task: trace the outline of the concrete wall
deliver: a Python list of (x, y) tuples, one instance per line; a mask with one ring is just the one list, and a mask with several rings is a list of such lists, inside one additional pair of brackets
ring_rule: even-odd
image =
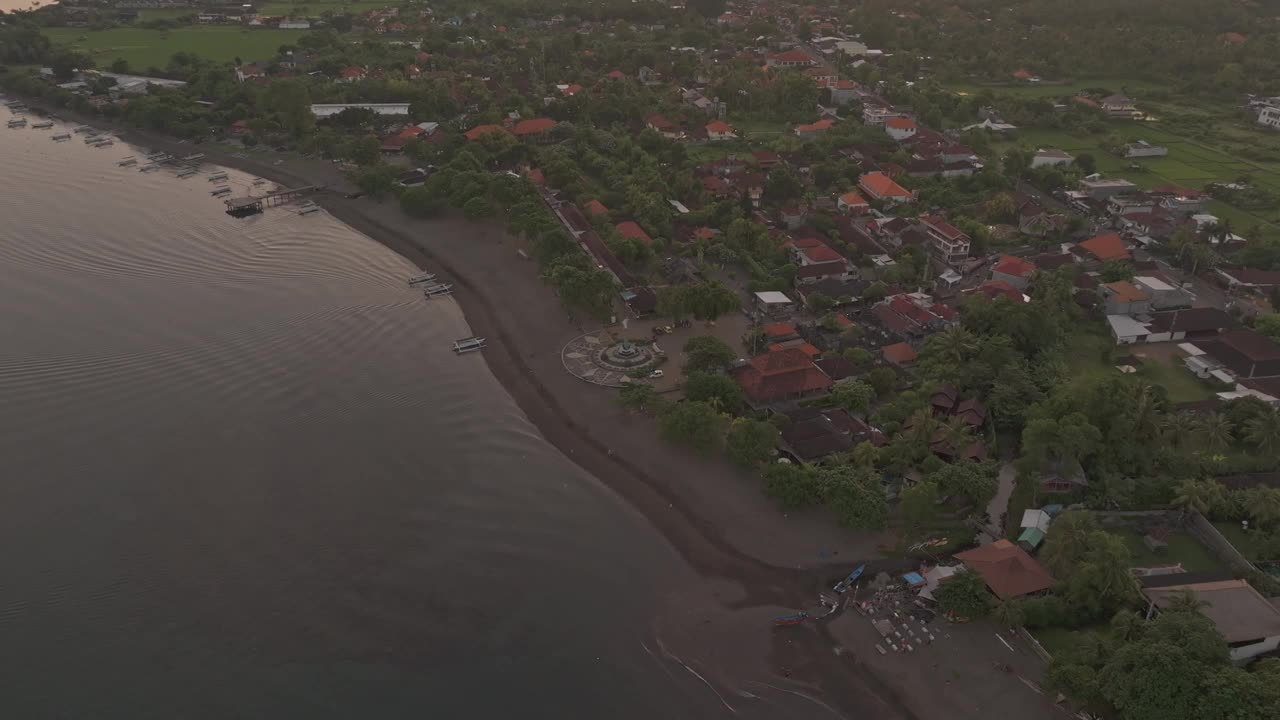
[(1208, 520), (1198, 513), (1192, 513), (1187, 517), (1186, 524), (1187, 530), (1214, 553), (1222, 562), (1232, 569), (1239, 567), (1257, 570)]

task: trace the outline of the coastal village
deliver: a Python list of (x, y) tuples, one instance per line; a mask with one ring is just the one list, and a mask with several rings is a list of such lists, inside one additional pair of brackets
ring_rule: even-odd
[[(410, 216), (428, 219), (456, 212), (477, 223), (502, 224), (581, 333), (553, 351), (586, 393), (611, 393), (628, 413), (651, 422), (666, 441), (737, 466), (780, 508), (873, 537), (877, 553), (830, 572), (811, 606), (779, 613), (777, 634), (825, 624), (846, 647), (892, 674), (939, 662), (974, 683), (1031, 686), (1037, 702), (1094, 717), (1276, 717), (1280, 685), (1280, 240), (1269, 222), (1243, 227), (1238, 212), (1276, 197), (1262, 181), (1179, 184), (1150, 175), (1187, 146), (1139, 138), (1154, 121), (1146, 98), (1112, 85), (1067, 88), (1035, 112), (994, 93), (947, 90), (892, 42), (871, 42), (852, 15), (836, 5), (732, 2), (643, 6), (611, 17), (412, 3), (364, 8), (340, 17), (159, 0), (61, 5), (54, 27), (146, 22), (151, 9), (201, 25), (308, 31), (272, 54), (186, 68), (44, 66), (0, 75), (7, 90), (239, 153), (292, 154), (331, 161), (347, 173), (360, 202), (395, 202)], [(1049, 127), (1094, 128), (1100, 150), (1088, 152), (1033, 141)], [(1154, 692), (1146, 666), (1165, 668), (1179, 684), (1143, 715), (1125, 703)], [(1242, 122), (1274, 128), (1280, 102), (1241, 94)], [(1012, 66), (1000, 72), (1013, 88), (1048, 85), (1033, 69)], [(907, 27), (921, 16), (904, 8), (886, 19)], [(478, 351), (484, 339), (466, 337), (459, 348)], [(1215, 704), (1254, 703), (1232, 715)], [(1185, 637), (1211, 648), (1195, 655)]]

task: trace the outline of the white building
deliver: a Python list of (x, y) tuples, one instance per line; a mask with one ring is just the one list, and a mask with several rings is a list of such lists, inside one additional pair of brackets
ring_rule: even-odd
[(1055, 149), (1039, 149), (1032, 158), (1031, 165), (1032, 168), (1070, 164), (1074, 160), (1073, 156), (1063, 150)]
[(357, 103), (353, 104), (311, 104), (311, 112), (317, 118), (326, 118), (352, 108), (367, 109), (379, 115), (408, 115), (410, 103)]
[(1167, 147), (1152, 145), (1143, 139), (1124, 146), (1124, 157), (1129, 158), (1152, 157), (1160, 157), (1167, 156), (1169, 151)]
[(1256, 121), (1260, 124), (1275, 129), (1280, 129), (1280, 106), (1264, 106), (1259, 113)]
[(311, 23), (306, 20), (284, 20), (278, 23), (278, 29), (307, 30), (311, 28)]

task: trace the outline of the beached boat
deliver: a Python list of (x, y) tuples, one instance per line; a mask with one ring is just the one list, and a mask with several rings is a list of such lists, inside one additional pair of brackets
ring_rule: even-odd
[(188, 168), (182, 170), (177, 173), (177, 177), (183, 179), (194, 176), (198, 172), (194, 169)]
[(8, 108), (12, 108), (20, 106), (24, 104), (24, 101), (20, 100), (14, 100), (12, 101), (7, 101), (3, 104)]
[(229, 194), (232, 192), (231, 187), (223, 187), (217, 188), (210, 192), (210, 196), (221, 196)]
[(207, 180), (211, 182), (215, 182), (229, 179), (228, 178), (228, 174), (224, 172), (218, 172), (208, 176)]
[(139, 167), (139, 172), (148, 172), (160, 169), (162, 165), (158, 163), (153, 162)]
[(12, 118), (7, 123), (8, 128), (17, 128), (26, 126), (28, 122), (26, 118)]
[(252, 183), (252, 185), (256, 187), (265, 184), (266, 181), (260, 178), (256, 178)]
[(408, 283), (411, 287), (418, 284), (429, 282), (436, 279), (436, 274), (428, 272), (426, 272), (408, 279)]
[(461, 354), (478, 351), (486, 347), (486, 339), (482, 337), (473, 336), (460, 339), (454, 342), (453, 349), (455, 353)]
[(312, 202), (305, 203), (298, 210), (297, 214), (302, 215), (306, 215), (320, 211), (321, 207)]
[(57, 142), (61, 142), (70, 140), (71, 136), (69, 133), (61, 133), (50, 136), (52, 140)]
[(102, 148), (110, 146), (114, 144), (113, 140), (109, 138), (104, 138), (99, 142), (93, 143), (92, 146), (96, 148)]
[(194, 161), (202, 159), (206, 156), (202, 153), (194, 153), (180, 158), (184, 161)]
[(145, 157), (151, 160), (155, 161), (167, 159), (171, 156), (164, 152), (151, 152), (145, 154)]
[(128, 157), (118, 161), (116, 165), (123, 167), (132, 166), (137, 164), (137, 160), (132, 157)]
[(32, 129), (48, 129), (54, 127), (55, 123), (51, 121), (42, 121), (31, 125)]
[(453, 285), (449, 284), (434, 283), (423, 287), (424, 295), (429, 298), (437, 296), (448, 295), (452, 293)]
[(859, 566), (846, 577), (834, 586), (833, 590), (838, 593), (842, 593), (847, 592), (860, 577), (865, 570), (865, 564)]
[(94, 130), (91, 126), (85, 125), (80, 125), (73, 128), (73, 132), (77, 134), (82, 134)]
[(777, 617), (774, 620), (775, 626), (789, 626), (803, 623), (809, 616), (807, 612), (801, 611), (796, 613)]

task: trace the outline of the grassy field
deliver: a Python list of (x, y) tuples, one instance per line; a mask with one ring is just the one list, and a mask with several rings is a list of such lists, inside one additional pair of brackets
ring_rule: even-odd
[(1226, 539), (1243, 555), (1252, 562), (1256, 562), (1258, 557), (1257, 546), (1259, 532), (1255, 531), (1245, 531), (1238, 522), (1214, 522), (1213, 524)]
[(1080, 628), (1072, 629), (1060, 627), (1049, 627), (1032, 630), (1031, 633), (1051, 655), (1055, 656), (1069, 649), (1086, 633), (1091, 631), (1105, 634), (1109, 627), (1108, 623), (1099, 623), (1095, 625), (1084, 626)]
[(1181, 563), (1186, 570), (1190, 571), (1219, 569), (1223, 565), (1198, 541), (1186, 533), (1171, 533), (1168, 539), (1168, 548), (1159, 554), (1149, 551), (1137, 531), (1116, 532), (1124, 540), (1131, 553), (1131, 562), (1133, 567), (1143, 567)]
[(123, 28), (101, 31), (91, 31), (81, 28), (52, 28), (44, 31), (55, 44), (68, 46), (91, 54), (102, 68), (121, 58), (127, 60), (134, 71), (143, 71), (151, 67), (165, 68), (173, 54), (179, 51), (191, 52), (216, 61), (230, 61), (239, 56), (244, 62), (272, 57), (281, 45), (295, 42), (308, 31), (269, 29), (252, 29), (236, 27), (192, 26), (169, 31)]
[(1031, 83), (1012, 81), (1002, 84), (988, 85), (973, 83), (947, 83), (943, 86), (959, 94), (970, 95), (989, 90), (998, 94), (1008, 94), (1036, 98), (1056, 98), (1072, 95), (1084, 90), (1104, 88), (1114, 92), (1138, 93), (1140, 89), (1151, 85), (1141, 81), (1125, 78), (1096, 79), (1078, 80), (1061, 83)]
[(1152, 384), (1164, 387), (1168, 394), (1168, 400), (1174, 403), (1194, 402), (1208, 399), (1215, 394), (1212, 388), (1183, 367), (1172, 366), (1159, 359), (1150, 359), (1141, 365), (1136, 376)]
[(317, 16), (326, 11), (336, 14), (358, 14), (371, 10), (397, 6), (398, 3), (387, 1), (380, 2), (376, 0), (358, 0), (354, 2), (329, 2), (322, 0), (311, 2), (269, 2), (257, 7), (260, 14), (275, 16), (279, 15), (288, 16), (308, 17)]

